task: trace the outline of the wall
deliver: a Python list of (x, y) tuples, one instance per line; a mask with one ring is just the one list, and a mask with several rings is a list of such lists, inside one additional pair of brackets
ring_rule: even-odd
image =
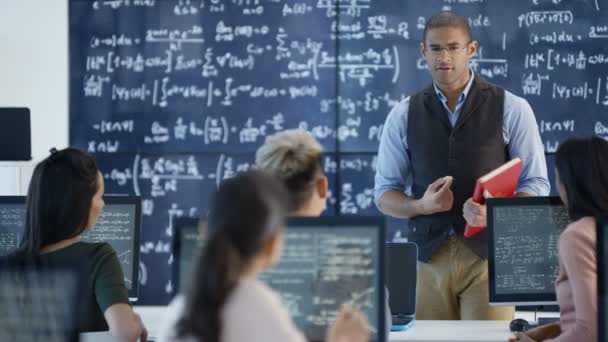
[[(5, 165), (0, 180), (0, 195), (17, 190), (17, 194), (25, 193), (35, 162), (45, 157), (51, 147), (64, 148), (68, 143), (68, 9), (66, 0), (0, 0), (0, 43), (1, 47), (0, 62), (0, 106), (22, 106), (30, 108), (32, 125), (32, 162)], [(20, 177), (10, 177), (14, 172), (9, 168), (16, 168)]]

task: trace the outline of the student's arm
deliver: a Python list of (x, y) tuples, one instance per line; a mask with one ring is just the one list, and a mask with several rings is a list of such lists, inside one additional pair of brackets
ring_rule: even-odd
[(119, 261), (115, 252), (109, 244), (103, 244), (95, 255), (95, 261), (94, 274), (95, 280), (94, 287), (96, 300), (100, 308), (109, 327), (110, 333), (116, 341), (132, 342), (140, 338), (140, 341), (145, 342), (147, 337), (147, 332), (140, 318), (132, 309), (128, 301), (128, 295)]
[(590, 219), (583, 219), (583, 221), (575, 222), (573, 227), (568, 227), (560, 236), (558, 252), (572, 291), (573, 306), (575, 310), (575, 322), (571, 329), (564, 330), (557, 338), (547, 341), (559, 342), (597, 341), (597, 272), (595, 242), (591, 236), (594, 232), (594, 222)]
[(364, 315), (360, 311), (349, 305), (344, 305), (338, 314), (334, 323), (329, 328), (327, 332), (326, 341), (331, 342), (368, 342), (370, 337), (369, 323)]
[(561, 328), (559, 323), (551, 323), (544, 325), (528, 330), (525, 334), (535, 341), (542, 341), (559, 336), (561, 332)]
[(121, 303), (112, 305), (104, 311), (104, 316), (110, 329), (110, 333), (113, 337), (115, 341), (122, 342), (132, 342), (136, 341), (145, 342), (147, 341), (147, 331), (140, 317), (133, 310), (130, 305)]

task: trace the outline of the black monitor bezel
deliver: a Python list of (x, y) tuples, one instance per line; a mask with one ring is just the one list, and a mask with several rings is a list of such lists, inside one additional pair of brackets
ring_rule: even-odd
[[(104, 203), (114, 205), (118, 204), (131, 205), (135, 205), (135, 221), (133, 239), (133, 252), (132, 275), (133, 282), (131, 287), (128, 291), (129, 300), (133, 302), (137, 300), (139, 292), (139, 272), (140, 250), (141, 222), (141, 197), (137, 196), (103, 196)], [(0, 196), (0, 204), (20, 204), (26, 206), (26, 196)]]
[(496, 284), (495, 280), (496, 272), (494, 262), (495, 254), (493, 221), (494, 215), (494, 208), (504, 206), (535, 206), (539, 205), (560, 206), (564, 205), (559, 196), (540, 196), (536, 197), (493, 198), (486, 200), (487, 207), (488, 237), (488, 271), (489, 303), (493, 305), (557, 305), (556, 292), (546, 293), (524, 294), (496, 294)]
[(26, 196), (6, 196), (2, 195), (4, 196), (0, 196), (0, 204), (21, 204), (25, 205), (26, 203)]
[(606, 267), (608, 267), (608, 260), (605, 260), (604, 256), (608, 255), (608, 246), (604, 243), (608, 237), (607, 234), (606, 229), (608, 229), (608, 212), (607, 214), (596, 217), (597, 245), (597, 282), (598, 288), (597, 295), (598, 315), (597, 319), (598, 333), (598, 341), (608, 341), (608, 327), (603, 324), (606, 320), (608, 312), (608, 308), (603, 302), (608, 300), (608, 285), (604, 279), (607, 275)]

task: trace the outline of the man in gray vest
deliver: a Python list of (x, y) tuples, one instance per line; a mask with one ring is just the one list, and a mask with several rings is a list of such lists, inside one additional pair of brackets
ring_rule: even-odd
[(533, 111), (526, 100), (484, 80), (470, 69), (468, 62), (476, 52), (477, 42), (472, 40), (467, 19), (451, 12), (440, 12), (427, 19), (420, 49), (433, 80), (430, 86), (398, 103), (388, 115), (381, 137), (375, 181), (375, 198), (377, 206), (384, 214), (409, 219), (408, 240), (418, 244), (420, 261), (418, 273), (417, 319), (450, 320), (509, 320), (513, 318), (513, 307), (489, 307), (488, 301), (487, 231), (466, 239), (463, 235), (465, 223), (475, 226), (486, 226), (486, 207), (473, 202), (471, 198), (477, 178), (512, 158), (519, 157), (524, 161), (516, 196), (548, 195), (550, 188), (548, 180), (544, 152)]

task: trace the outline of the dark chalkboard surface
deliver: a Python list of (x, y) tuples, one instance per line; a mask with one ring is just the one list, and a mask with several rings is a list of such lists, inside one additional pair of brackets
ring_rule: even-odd
[[(254, 152), (269, 134), (288, 128), (302, 127), (312, 132), (327, 150), (326, 169), (330, 178), (332, 195), (327, 215), (379, 215), (372, 201), (373, 177), (379, 139), (387, 113), (400, 100), (431, 82), (418, 50), (425, 18), (441, 9), (451, 9), (468, 17), (480, 49), (470, 66), (483, 77), (527, 99), (533, 107), (547, 154), (554, 152), (559, 142), (572, 135), (596, 133), (608, 137), (608, 55), (605, 48), (608, 37), (608, 0), (533, 0), (502, 2), (486, 0), (304, 0), (298, 1), (262, 0), (113, 0), (99, 1), (70, 0), (70, 143), (97, 154), (110, 193), (137, 194), (145, 198), (142, 244), (142, 303), (164, 304), (173, 292), (169, 282), (171, 227), (171, 216), (198, 216), (206, 210), (208, 194), (219, 181), (251, 166)], [(389, 220), (388, 239), (404, 237), (404, 220)]]

